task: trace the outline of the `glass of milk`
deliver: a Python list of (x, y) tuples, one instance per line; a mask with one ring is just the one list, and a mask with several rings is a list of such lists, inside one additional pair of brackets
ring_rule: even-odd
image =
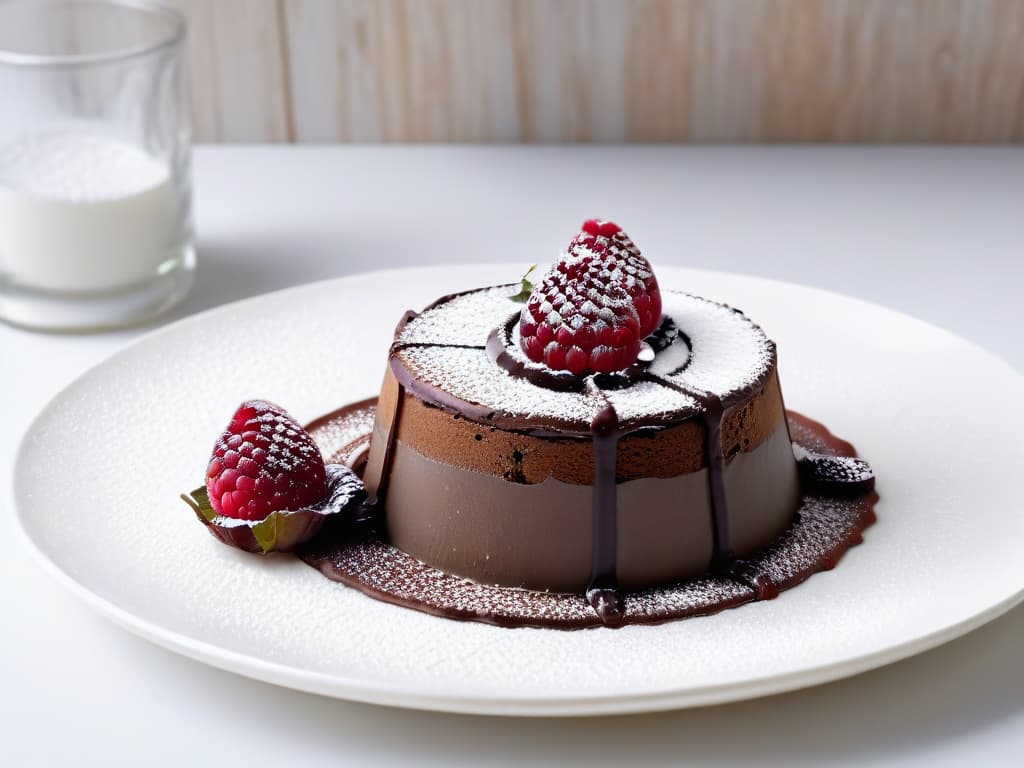
[(183, 51), (185, 21), (176, 11), (142, 0), (3, 0), (0, 4), (0, 319), (15, 325), (46, 330), (93, 330), (137, 323), (158, 314), (180, 300), (191, 287), (195, 262), (192, 238), (189, 154), (190, 136), (185, 92)]

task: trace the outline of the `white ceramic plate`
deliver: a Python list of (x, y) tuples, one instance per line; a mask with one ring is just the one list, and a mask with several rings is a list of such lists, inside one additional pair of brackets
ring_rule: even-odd
[(1003, 544), (1024, 540), (1019, 434), (1024, 433), (1023, 378), (1005, 364), (951, 334), (897, 313), (830, 293), (756, 278), (666, 268), (659, 271), (662, 286), (695, 292), (742, 307), (779, 343), (782, 380), (788, 405), (826, 423), (837, 434), (852, 441), (877, 470), (880, 520), (832, 572), (821, 573), (775, 600), (665, 625), (570, 632), (503, 628), (439, 619), (372, 600), (287, 557), (258, 558), (221, 546), (199, 525), (177, 495), (200, 484), (212, 442), (241, 400), (259, 395), (281, 403), (303, 421), (377, 391), (393, 326), (405, 309), (421, 307), (445, 292), (517, 279), (518, 266), (436, 268), (375, 273), (305, 286), (226, 306), (170, 325), (101, 364), (66, 389), (38, 417), (21, 447), (14, 478), (16, 508), (27, 538), (54, 572), (91, 604), (135, 633), (206, 663), (273, 683), (333, 696), (417, 708), (493, 714), (560, 715), (637, 712), (715, 703), (774, 693), (848, 676), (919, 652), (958, 636), (1007, 610), (1024, 596), (1024, 561)]

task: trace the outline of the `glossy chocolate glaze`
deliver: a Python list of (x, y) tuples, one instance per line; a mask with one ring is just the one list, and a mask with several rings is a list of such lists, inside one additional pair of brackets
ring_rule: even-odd
[(595, 473), (592, 508), (593, 522), (593, 549), (591, 582), (585, 594), (589, 603), (604, 624), (611, 626), (620, 625), (624, 619), (625, 611), (623, 599), (618, 588), (617, 573), (618, 552), (617, 545), (618, 504), (616, 482), (617, 443), (620, 435), (618, 421), (614, 408), (608, 405), (597, 414), (592, 423), (591, 428)]
[[(447, 618), (478, 621), (509, 627), (544, 627), (565, 629), (659, 622), (699, 615), (706, 615), (756, 600), (770, 599), (821, 570), (833, 568), (846, 550), (862, 540), (862, 532), (875, 521), (874, 505), (879, 498), (862, 474), (852, 481), (863, 494), (851, 495), (844, 490), (833, 497), (822, 495), (826, 487), (807, 480), (799, 511), (791, 527), (771, 545), (753, 557), (734, 562), (728, 572), (655, 588), (608, 594), (599, 589), (592, 595), (553, 593), (484, 585), (441, 572), (386, 544), (378, 508), (363, 516), (361, 526), (325, 531), (301, 552), (303, 560), (329, 578), (343, 583), (378, 599)], [(310, 425), (310, 430), (328, 459), (360, 467), (368, 437), (365, 414), (373, 399), (340, 409)], [(808, 455), (801, 462), (813, 461), (824, 467), (834, 457), (841, 465), (856, 454), (852, 445), (832, 435), (822, 424), (788, 411), (789, 430), (794, 443)], [(829, 473), (829, 484), (839, 482)]]

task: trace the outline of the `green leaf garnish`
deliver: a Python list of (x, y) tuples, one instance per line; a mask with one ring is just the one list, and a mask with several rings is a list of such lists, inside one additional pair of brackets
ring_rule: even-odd
[(535, 285), (528, 279), (530, 275), (536, 268), (538, 264), (533, 264), (521, 278), (521, 288), (518, 294), (511, 297), (512, 300), (521, 303), (526, 303), (532, 293)]
[(211, 522), (218, 516), (210, 503), (207, 490), (204, 485), (186, 494), (181, 494), (181, 497), (197, 514), (202, 516), (207, 522)]
[(260, 522), (252, 526), (253, 535), (265, 554), (277, 550), (279, 541), (285, 541), (300, 540), (302, 532), (308, 527), (308, 518), (309, 513), (273, 512)]

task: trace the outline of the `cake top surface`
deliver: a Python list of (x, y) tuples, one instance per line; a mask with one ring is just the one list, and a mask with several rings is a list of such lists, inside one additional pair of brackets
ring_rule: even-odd
[[(542, 365), (528, 360), (520, 348), (517, 323), (522, 304), (513, 300), (520, 286), (504, 284), (441, 298), (418, 315), (411, 315), (397, 331), (392, 352), (392, 367), (408, 389), (425, 400), (461, 413), (465, 417), (501, 428), (588, 434), (595, 417), (612, 407), (621, 429), (659, 426), (692, 418), (704, 412), (708, 395), (719, 398), (726, 407), (761, 389), (775, 367), (775, 347), (762, 330), (742, 313), (726, 305), (680, 292), (663, 292), (663, 312), (679, 332), (661, 351), (647, 350), (642, 372), (628, 380), (611, 383), (599, 376), (573, 377), (566, 389), (541, 385), (531, 374), (551, 375)], [(503, 351), (523, 375), (514, 375), (494, 361), (487, 348), (489, 338), (503, 329)]]

